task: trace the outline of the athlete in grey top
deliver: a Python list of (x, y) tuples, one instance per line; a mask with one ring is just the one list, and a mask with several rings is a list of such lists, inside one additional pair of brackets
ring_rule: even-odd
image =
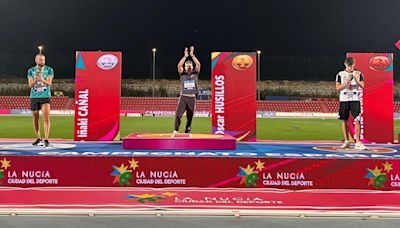
[[(179, 62), (177, 66), (180, 77), (181, 82), (180, 95), (178, 106), (176, 112), (174, 133), (178, 133), (181, 120), (182, 116), (186, 111), (187, 121), (186, 127), (185, 129), (185, 133), (190, 133), (192, 120), (194, 114), (195, 108), (195, 96), (197, 92), (197, 83), (201, 65), (198, 59), (194, 54), (194, 46), (190, 46), (190, 53), (185, 46), (184, 52), (184, 56)], [(189, 54), (193, 61), (190, 60), (188, 60)], [(195, 62), (195, 68), (192, 63)]]

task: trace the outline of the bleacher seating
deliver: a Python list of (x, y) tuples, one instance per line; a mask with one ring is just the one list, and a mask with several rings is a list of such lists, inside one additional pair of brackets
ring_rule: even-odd
[[(0, 108), (3, 109), (29, 109), (30, 107), (30, 98), (27, 96), (0, 96)], [(62, 110), (73, 109), (73, 104), (71, 108), (70, 103), (74, 104), (73, 103), (73, 99), (63, 96), (60, 96), (56, 97), (52, 97), (51, 102), (51, 108), (55, 110)]]
[[(257, 110), (261, 111), (299, 112), (315, 112), (334, 113), (338, 111), (339, 105), (337, 99), (322, 98), (311, 101), (265, 101), (267, 100), (257, 101)], [(178, 102), (178, 98), (160, 97), (121, 97), (121, 110), (141, 110), (145, 111), (149, 110), (156, 111), (175, 111)], [(0, 96), (0, 109), (29, 109), (30, 100), (28, 96)], [(69, 110), (74, 109), (74, 100), (75, 99), (63, 96), (52, 97), (51, 106), (53, 110)], [(196, 100), (196, 111), (211, 111), (211, 101), (207, 100)], [(394, 105), (395, 112), (400, 112), (400, 102), (396, 102)]]
[[(121, 110), (146, 110), (169, 111), (173, 111), (176, 109), (178, 102), (178, 98), (163, 98), (143, 97), (122, 97), (121, 102)], [(196, 111), (211, 111), (211, 102), (206, 100), (196, 100)]]
[(257, 104), (257, 110), (260, 111), (270, 111), (289, 112), (325, 112), (324, 105), (323, 107), (323, 102), (307, 101), (258, 101)]

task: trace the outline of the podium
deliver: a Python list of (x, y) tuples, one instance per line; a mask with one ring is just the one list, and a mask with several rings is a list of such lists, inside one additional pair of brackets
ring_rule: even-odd
[(210, 134), (200, 134), (180, 133), (176, 134), (168, 133), (133, 133), (123, 138), (122, 144), (124, 149), (149, 150), (217, 150), (232, 150), (236, 149), (236, 139), (231, 136), (226, 134), (222, 135)]

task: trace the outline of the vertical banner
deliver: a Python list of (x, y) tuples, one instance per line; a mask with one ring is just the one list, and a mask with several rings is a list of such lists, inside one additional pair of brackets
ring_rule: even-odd
[(395, 45), (400, 51), (400, 40), (398, 40), (395, 44)]
[(76, 73), (75, 96), (75, 112), (74, 135), (74, 140), (101, 141), (115, 140), (119, 139), (120, 115), (121, 78), (122, 52), (94, 52), (78, 51), (76, 54)]
[(239, 141), (256, 141), (256, 62), (256, 52), (245, 53), (235, 52), (213, 52), (211, 57), (212, 63), (212, 133), (217, 134), (228, 134), (234, 137)]
[[(394, 108), (393, 87), (394, 83), (393, 78), (393, 53), (348, 53), (346, 57), (354, 57), (355, 61), (355, 68), (361, 71), (364, 78), (364, 88), (360, 96), (362, 114), (361, 125), (361, 140), (365, 142), (392, 143), (394, 139)], [(351, 120), (350, 128), (353, 134), (354, 132), (354, 124)]]

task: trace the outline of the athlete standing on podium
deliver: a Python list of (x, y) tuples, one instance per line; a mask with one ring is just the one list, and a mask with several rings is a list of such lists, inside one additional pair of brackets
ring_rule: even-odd
[[(48, 147), (50, 145), (48, 140), (50, 131), (50, 105), (51, 93), (50, 89), (54, 76), (54, 69), (44, 64), (46, 60), (44, 54), (40, 53), (35, 56), (36, 66), (30, 68), (27, 74), (28, 82), (30, 89), (30, 108), (32, 112), (34, 130), (36, 135), (36, 139), (33, 145), (36, 146), (44, 146)], [(40, 134), (39, 115), (39, 111), (42, 111), (44, 122), (44, 132), (45, 136), (43, 142)]]
[[(185, 129), (185, 133), (190, 133), (192, 120), (194, 114), (195, 108), (195, 98), (197, 91), (197, 87), (198, 77), (200, 70), (201, 65), (199, 61), (194, 54), (194, 46), (191, 46), (189, 51), (187, 47), (185, 47), (184, 52), (184, 56), (179, 62), (177, 66), (180, 77), (181, 84), (180, 87), (180, 95), (177, 110), (176, 108), (175, 125), (174, 133), (178, 133), (181, 122), (181, 118), (186, 110), (187, 123)], [(188, 59), (190, 54), (192, 60)]]
[(364, 79), (362, 73), (358, 70), (354, 69), (355, 65), (355, 61), (353, 57), (346, 58), (344, 63), (345, 69), (339, 72), (336, 76), (336, 90), (340, 93), (339, 96), (340, 105), (339, 108), (339, 119), (342, 120), (342, 130), (344, 137), (344, 142), (340, 149), (346, 149), (350, 148), (349, 135), (349, 124), (348, 122), (350, 114), (353, 116), (355, 124), (355, 150), (368, 150), (368, 148), (361, 143), (360, 136), (361, 109), (360, 104), (360, 92), (364, 87)]

